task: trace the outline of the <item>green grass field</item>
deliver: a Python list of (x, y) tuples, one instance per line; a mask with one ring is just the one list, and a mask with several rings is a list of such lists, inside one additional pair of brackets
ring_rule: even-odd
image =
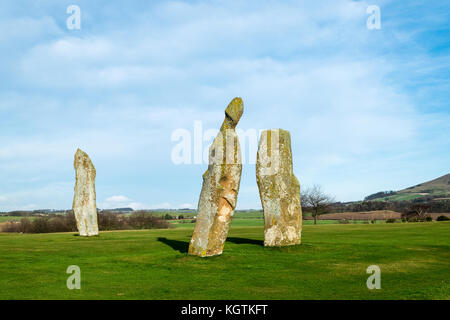
[(374, 201), (409, 201), (423, 197), (425, 197), (423, 195), (411, 193), (401, 193), (399, 194), (398, 194), (387, 197), (382, 198), (374, 199)]
[[(0, 299), (6, 299), (450, 299), (449, 277), (450, 271), (450, 222), (378, 224), (323, 225), (305, 225), (302, 245), (282, 248), (266, 248), (262, 246), (263, 226), (243, 226), (244, 221), (236, 219), (231, 227), (223, 255), (210, 258), (200, 258), (187, 255), (187, 249), (193, 227), (158, 230), (102, 232), (100, 236), (91, 238), (81, 238), (71, 233), (47, 234), (0, 234)], [(366, 286), (366, 267), (374, 264), (381, 268), (381, 290), (369, 290)], [(81, 269), (81, 290), (68, 290), (66, 286), (66, 270), (69, 265), (78, 265)]]
[[(0, 216), (0, 223), (5, 222), (12, 221), (16, 221), (20, 220), (25, 217), (17, 216)], [(33, 217), (29, 217), (27, 218), (31, 220), (35, 218)]]

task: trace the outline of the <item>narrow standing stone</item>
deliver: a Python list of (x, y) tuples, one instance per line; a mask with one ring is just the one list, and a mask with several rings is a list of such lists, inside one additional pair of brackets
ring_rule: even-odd
[(265, 227), (264, 236), (264, 246), (283, 246), (301, 244), (302, 216), (300, 197), (300, 185), (293, 173), (292, 157), (290, 132), (280, 129), (267, 130), (262, 132), (259, 144), (256, 167), (256, 175), (261, 201), (263, 207)]
[(191, 241), (189, 247), (189, 254), (203, 257), (208, 256), (212, 256), (221, 254), (227, 237), (229, 227), (234, 211), (236, 205), (240, 182), (242, 168), (240, 147), (238, 137), (235, 131), (236, 126), (243, 113), (243, 102), (241, 98), (234, 98), (225, 110), (225, 119), (218, 134), (209, 150), (209, 164), (208, 169), (203, 175), (203, 184), (198, 205), (197, 220)]
[(80, 236), (93, 236), (98, 235), (97, 211), (96, 204), (95, 182), (96, 172), (95, 168), (87, 154), (78, 148), (74, 158), (74, 166), (76, 173), (76, 181), (74, 190), (73, 209), (78, 229)]

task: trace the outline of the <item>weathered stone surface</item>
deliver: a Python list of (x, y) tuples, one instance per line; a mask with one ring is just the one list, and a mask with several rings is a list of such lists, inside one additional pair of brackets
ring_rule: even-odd
[(264, 246), (283, 246), (301, 244), (302, 219), (302, 215), (300, 199), (300, 185), (293, 173), (292, 157), (290, 132), (280, 129), (267, 130), (262, 132), (259, 144), (256, 167), (256, 177), (264, 213), (265, 228), (264, 235)]
[(218, 134), (209, 150), (209, 163), (208, 170), (204, 173), (202, 189), (198, 205), (197, 220), (189, 248), (189, 254), (203, 257), (208, 256), (212, 256), (221, 254), (227, 237), (229, 227), (234, 211), (236, 205), (240, 182), (242, 167), (240, 147), (238, 137), (235, 131), (235, 128), (243, 112), (243, 103), (241, 98), (234, 98), (225, 110), (225, 119)]
[(97, 211), (96, 204), (95, 182), (96, 172), (95, 168), (87, 154), (78, 148), (74, 158), (74, 166), (76, 173), (76, 181), (74, 190), (73, 209), (78, 229), (80, 236), (93, 236), (98, 235)]

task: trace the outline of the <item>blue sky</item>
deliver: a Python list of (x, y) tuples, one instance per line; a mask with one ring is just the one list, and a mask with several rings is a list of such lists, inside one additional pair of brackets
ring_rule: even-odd
[[(175, 165), (171, 160), (171, 152), (176, 143), (171, 140), (173, 131), (182, 128), (193, 132), (194, 122), (200, 120), (205, 129), (219, 129), (227, 103), (236, 96), (243, 97), (245, 110), (238, 127), (244, 130), (282, 128), (291, 131), (295, 173), (303, 188), (317, 184), (341, 201), (359, 200), (376, 191), (400, 189), (450, 173), (450, 3), (442, 1), (139, 1), (1, 1), (0, 9), (0, 211), (46, 208), (71, 208), (74, 180), (73, 157), (78, 146), (89, 154), (97, 170), (96, 190), (98, 207), (171, 208), (196, 207), (206, 164)], [(261, 208), (253, 163), (245, 163), (237, 209)], [(66, 8), (73, 3), (81, 8), (81, 30), (68, 30)], [(368, 30), (366, 7), (377, 4), (381, 9), (381, 30)], [(246, 156), (255, 157), (250, 149)]]

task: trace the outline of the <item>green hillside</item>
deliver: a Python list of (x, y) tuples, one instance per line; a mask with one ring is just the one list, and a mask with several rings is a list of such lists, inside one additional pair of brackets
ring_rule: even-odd
[(416, 199), (420, 198), (441, 199), (450, 198), (450, 173), (433, 180), (425, 182), (394, 192), (390, 195), (384, 195), (381, 193), (372, 195), (366, 198), (372, 197), (370, 200), (383, 201), (407, 201)]
[(442, 194), (450, 194), (450, 173), (443, 176), (433, 180), (416, 185), (399, 191), (396, 193), (407, 194), (413, 193)]

